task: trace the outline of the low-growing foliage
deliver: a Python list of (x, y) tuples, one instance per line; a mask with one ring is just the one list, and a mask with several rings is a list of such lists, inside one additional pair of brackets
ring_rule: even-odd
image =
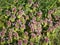
[(60, 0), (0, 0), (0, 45), (60, 45)]

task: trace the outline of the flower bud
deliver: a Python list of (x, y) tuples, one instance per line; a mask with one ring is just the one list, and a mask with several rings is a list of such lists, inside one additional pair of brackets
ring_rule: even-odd
[(12, 7), (12, 12), (16, 13), (17, 9), (16, 11), (16, 7), (14, 7), (13, 9)]
[(11, 25), (11, 21), (9, 21), (11, 20), (7, 21), (6, 25), (7, 23), (7, 27), (10, 27)]

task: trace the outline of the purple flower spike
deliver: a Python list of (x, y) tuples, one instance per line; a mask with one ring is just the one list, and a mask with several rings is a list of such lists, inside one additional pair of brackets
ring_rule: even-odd
[(18, 45), (22, 45), (22, 40), (18, 40)]

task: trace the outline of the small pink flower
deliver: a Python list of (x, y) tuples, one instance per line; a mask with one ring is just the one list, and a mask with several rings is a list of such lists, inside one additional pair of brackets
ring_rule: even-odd
[(28, 32), (26, 31), (23, 33), (28, 36)]
[(38, 23), (34, 20), (31, 20), (32, 23), (36, 24)]
[(37, 32), (41, 32), (42, 30), (41, 26), (40, 28), (39, 26), (37, 29)]
[(36, 13), (38, 14), (36, 15), (41, 16), (42, 15), (42, 11), (40, 11)]
[(19, 37), (17, 32), (14, 32), (13, 35), (14, 37), (18, 38)]
[(6, 36), (5, 35), (5, 31), (2, 31), (1, 34), (2, 37)]
[(11, 25), (11, 21), (7, 21), (7, 26), (10, 27)]
[(4, 26), (2, 30), (0, 33), (1, 36), (4, 37), (6, 32), (6, 30)]
[(47, 32), (51, 32), (52, 31), (52, 27), (49, 27), (47, 31)]
[(10, 30), (8, 34), (8, 40), (11, 41), (12, 37), (12, 30)]
[(38, 36), (41, 35), (41, 30), (36, 30), (36, 33)]
[(18, 40), (18, 45), (22, 45), (22, 40)]
[(12, 37), (12, 32), (9, 32), (8, 36), (11, 37)]
[(31, 37), (34, 38), (36, 35), (33, 33), (31, 33)]
[(30, 23), (28, 25), (33, 33), (34, 31), (35, 27), (34, 29), (34, 24)]
[(21, 20), (19, 19), (18, 18), (17, 23), (21, 23)]
[(60, 20), (58, 24), (59, 24), (60, 27)]
[(34, 32), (34, 25), (32, 23), (30, 26), (31, 31)]
[(49, 9), (48, 14), (53, 14), (54, 10), (50, 10)]
[(49, 41), (48, 37), (46, 37), (45, 40), (47, 43)]
[(23, 24), (22, 23), (21, 28), (25, 29), (25, 25)]
[(11, 14), (12, 13), (8, 10), (6, 10), (6, 13), (9, 17)]
[(15, 12), (17, 11), (15, 6), (13, 9), (12, 7), (12, 11)]
[(37, 32), (38, 37), (40, 35), (42, 34), (39, 32)]
[(44, 23), (48, 23), (48, 19), (47, 18), (43, 20)]
[(31, 19), (34, 20), (36, 21), (36, 17), (35, 16)]
[(58, 16), (54, 16), (56, 20), (59, 20), (60, 17)]
[(22, 41), (27, 45), (28, 41), (29, 40), (25, 39)]
[(24, 13), (24, 11), (23, 10), (19, 10), (18, 13), (18, 15), (23, 15)]
[(50, 24), (50, 26), (53, 26), (53, 21), (49, 20), (51, 21), (48, 21), (48, 24)]

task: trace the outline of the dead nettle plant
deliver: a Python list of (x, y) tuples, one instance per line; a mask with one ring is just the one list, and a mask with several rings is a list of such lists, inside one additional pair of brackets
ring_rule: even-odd
[(60, 31), (59, 32), (60, 28), (59, 30), (60, 24), (60, 15), (59, 17), (60, 13), (60, 1), (58, 0), (8, 0), (10, 1), (6, 0), (0, 0), (0, 45), (58, 45), (60, 40), (58, 39), (60, 39), (59, 36), (56, 35), (58, 35)]

